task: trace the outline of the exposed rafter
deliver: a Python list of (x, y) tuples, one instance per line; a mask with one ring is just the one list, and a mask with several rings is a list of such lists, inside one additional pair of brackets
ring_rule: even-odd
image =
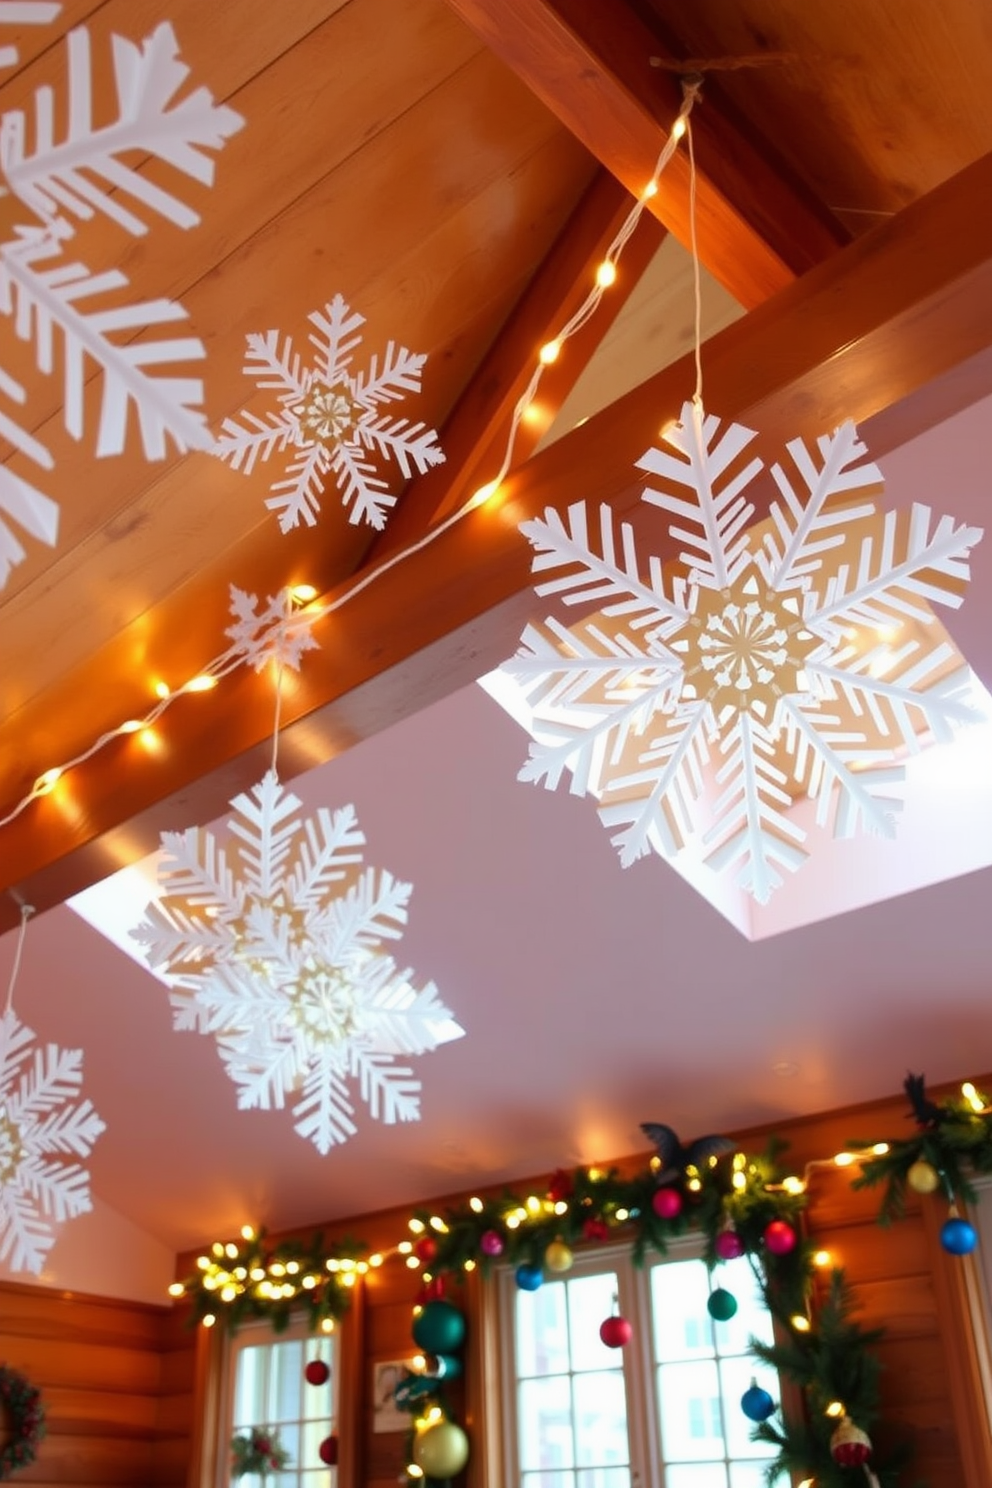
[[(674, 74), (655, 65), (667, 59), (659, 41), (626, 5), (596, 6), (585, 0), (448, 0), (453, 9), (513, 69), (586, 147), (636, 195), (650, 178), (665, 134), (681, 103), (680, 85)], [(700, 256), (708, 269), (745, 308), (754, 306), (835, 251), (847, 239), (844, 230), (820, 205), (712, 102), (704, 102), (693, 116), (699, 171), (697, 211)], [(672, 159), (650, 208), (684, 245), (689, 239), (688, 164), (681, 154)]]
[[(926, 426), (928, 390), (936, 386), (941, 417), (988, 391), (982, 377), (992, 340), (992, 156), (987, 156), (712, 339), (705, 352), (707, 403), (718, 414), (752, 425), (777, 444), (792, 435), (814, 436), (847, 418), (876, 422), (879, 438), (869, 429), (874, 454), (886, 448), (884, 413), (909, 399)], [(511, 478), (501, 500), (478, 511), (362, 593), (321, 629), (322, 650), (309, 657), (300, 684), (285, 705), (285, 771), (306, 767), (467, 683), (510, 653), (530, 605), (528, 548), (515, 529), (521, 519), (581, 497), (611, 500), (622, 515), (639, 500), (633, 462), (692, 388), (691, 368), (683, 361), (665, 370), (537, 456)], [(38, 907), (50, 904), (154, 843), (163, 824), (208, 819), (264, 768), (272, 701), (255, 675), (236, 676), (208, 699), (184, 699), (168, 718), (169, 751), (153, 762), (129, 739), (75, 772), (65, 802), (48, 796), (3, 833), (0, 888), (18, 882)], [(177, 601), (172, 614), (153, 617), (162, 627), (183, 625), (183, 608)], [(134, 639), (124, 635), (115, 644), (123, 656)], [(95, 659), (91, 686), (104, 659)]]

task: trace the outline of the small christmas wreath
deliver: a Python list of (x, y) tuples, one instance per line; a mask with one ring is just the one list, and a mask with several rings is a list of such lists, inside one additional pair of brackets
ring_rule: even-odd
[(12, 1436), (0, 1452), (0, 1480), (7, 1480), (16, 1472), (35, 1461), (38, 1446), (45, 1433), (45, 1415), (39, 1390), (30, 1384), (23, 1374), (6, 1366), (0, 1366), (0, 1407), (9, 1419)]

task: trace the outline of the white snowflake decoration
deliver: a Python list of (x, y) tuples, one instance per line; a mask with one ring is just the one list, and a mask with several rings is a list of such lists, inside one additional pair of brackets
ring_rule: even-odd
[(762, 903), (808, 855), (804, 832), (788, 814), (794, 795), (804, 792), (817, 801), (817, 824), (849, 837), (859, 828), (892, 836), (902, 755), (976, 717), (967, 700), (970, 671), (949, 643), (924, 636), (935, 602), (957, 607), (968, 578), (968, 554), (983, 533), (942, 518), (932, 527), (928, 508), (881, 514), (865, 496), (880, 489), (881, 479), (851, 423), (819, 441), (815, 456), (798, 439), (787, 446), (791, 463), (770, 470), (779, 494), (766, 525), (747, 530), (755, 509), (744, 494), (763, 466), (746, 455), (753, 431), (720, 422), (687, 403), (680, 423), (636, 463), (651, 477), (642, 499), (668, 514), (681, 559), (668, 573), (655, 555), (643, 567), (632, 528), (622, 523), (618, 545), (610, 507), (599, 507), (598, 546), (583, 502), (569, 507), (567, 523), (552, 509), (520, 527), (536, 550), (535, 573), (555, 572), (536, 592), (597, 607), (593, 617), (569, 627), (553, 617), (526, 629), (518, 656), (504, 666), (531, 708), (532, 750), (519, 778), (555, 788), (567, 773), (573, 794), (592, 793), (625, 867), (651, 849), (670, 857), (699, 835), (713, 870), (737, 869), (737, 883)]
[[(219, 150), (244, 121), (231, 108), (216, 105), (206, 88), (181, 94), (189, 71), (180, 59), (172, 26), (162, 22), (140, 45), (112, 36), (117, 112), (112, 123), (93, 123), (90, 39), (85, 27), (68, 34), (68, 97), (57, 111), (51, 86), (36, 87), (32, 125), (21, 108), (0, 115), (0, 193), (12, 197), (23, 216), (0, 240), (0, 313), (8, 316), (16, 338), (32, 343), (38, 371), (51, 375), (57, 359), (63, 365), (63, 422), (76, 441), (85, 436), (84, 386), (94, 366), (102, 379), (96, 456), (118, 455), (125, 445), (129, 412), (134, 409), (146, 458), (162, 459), (169, 439), (179, 451), (210, 448), (212, 442), (202, 409), (202, 380), (162, 370), (205, 357), (200, 338), (164, 330), (187, 319), (183, 306), (172, 299), (133, 300), (126, 276), (113, 266), (94, 272), (68, 254), (77, 226), (99, 215), (134, 237), (145, 234), (156, 217), (188, 230), (200, 218), (179, 196), (126, 163), (129, 156), (152, 157), (202, 185), (212, 184), (213, 162), (207, 152)], [(4, 464), (0, 465), (0, 589), (25, 552), (13, 525), (50, 546), (56, 542), (59, 512), (52, 498)], [(0, 410), (0, 435), (41, 471), (54, 468), (51, 453), (16, 416)], [(57, 5), (0, 5), (0, 23), (52, 20)], [(19, 409), (27, 403), (26, 389), (0, 365), (0, 395)], [(66, 117), (65, 136), (58, 138), (56, 119)], [(11, 61), (12, 48), (0, 48), (0, 63)]]
[(266, 506), (277, 512), (281, 531), (316, 522), (325, 476), (332, 473), (352, 523), (366, 522), (378, 531), (385, 527), (388, 512), (397, 499), (377, 470), (374, 458), (393, 460), (405, 480), (445, 460), (434, 429), (382, 412), (383, 407), (419, 390), (426, 357), (389, 342), (381, 365), (374, 354), (366, 372), (349, 370), (364, 320), (339, 295), (308, 318), (317, 330), (308, 337), (315, 350), (313, 366), (304, 366), (288, 335), (282, 339), (276, 330), (248, 335), (245, 372), (262, 389), (275, 390), (278, 407), (262, 417), (243, 409), (238, 419), (226, 418), (214, 453), (248, 475), (257, 463), (277, 454), (286, 456), (284, 477), (273, 482)]
[(13, 1269), (40, 1273), (56, 1237), (52, 1227), (90, 1211), (89, 1172), (66, 1157), (86, 1158), (105, 1126), (88, 1100), (77, 1100), (82, 1082), (82, 1050), (63, 1050), (54, 1044), (34, 1045), (35, 1034), (9, 1009), (0, 1022), (0, 1256)]
[(236, 622), (224, 632), (232, 638), (233, 648), (258, 673), (270, 662), (299, 671), (303, 652), (320, 647), (311, 632), (316, 616), (294, 607), (291, 595), (284, 591), (278, 595), (269, 597), (264, 608), (259, 610), (257, 597), (230, 585), (231, 610)]
[(420, 1082), (393, 1056), (420, 1054), (437, 1047), (442, 1024), (451, 1017), (431, 983), (416, 991), (409, 970), (399, 971), (381, 943), (400, 939), (412, 886), (361, 864), (364, 839), (351, 806), (301, 821), (299, 800), (269, 771), (258, 786), (234, 799), (230, 831), (237, 843), (233, 867), (212, 832), (195, 828), (162, 836), (165, 858), (159, 873), (165, 893), (132, 934), (144, 947), (149, 964), (169, 976), (175, 1028), (215, 1035), (223, 1064), (237, 1087), (240, 1108), (282, 1108), (292, 1094), (302, 1097), (293, 1109), (297, 1131), (323, 1154), (356, 1133), (348, 1080), (355, 1080), (372, 1116), (388, 1124), (419, 1119)]

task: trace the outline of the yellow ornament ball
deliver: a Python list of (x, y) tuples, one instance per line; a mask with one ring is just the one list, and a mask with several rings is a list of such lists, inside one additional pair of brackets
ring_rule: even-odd
[(467, 1464), (469, 1453), (469, 1445), (467, 1435), (456, 1423), (446, 1420), (442, 1420), (419, 1431), (413, 1444), (413, 1460), (427, 1478), (446, 1479), (456, 1476)]
[(924, 1159), (919, 1159), (911, 1165), (907, 1171), (907, 1183), (912, 1190), (919, 1194), (931, 1194), (940, 1186), (940, 1176), (936, 1168), (930, 1163)]
[(560, 1240), (555, 1240), (549, 1244), (546, 1250), (544, 1260), (546, 1266), (549, 1271), (559, 1273), (567, 1272), (573, 1265), (573, 1253), (569, 1246)]

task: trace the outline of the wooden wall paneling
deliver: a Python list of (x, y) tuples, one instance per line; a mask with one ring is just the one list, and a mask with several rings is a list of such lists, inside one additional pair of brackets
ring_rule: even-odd
[(990, 1357), (990, 1323), (974, 1256), (958, 1257), (949, 1255), (940, 1244), (940, 1230), (947, 1217), (947, 1202), (935, 1196), (922, 1202), (922, 1218), (937, 1305), (937, 1319), (946, 1362), (952, 1415), (963, 1464), (962, 1488), (986, 1488), (992, 1481), (992, 1392), (992, 1361)]

